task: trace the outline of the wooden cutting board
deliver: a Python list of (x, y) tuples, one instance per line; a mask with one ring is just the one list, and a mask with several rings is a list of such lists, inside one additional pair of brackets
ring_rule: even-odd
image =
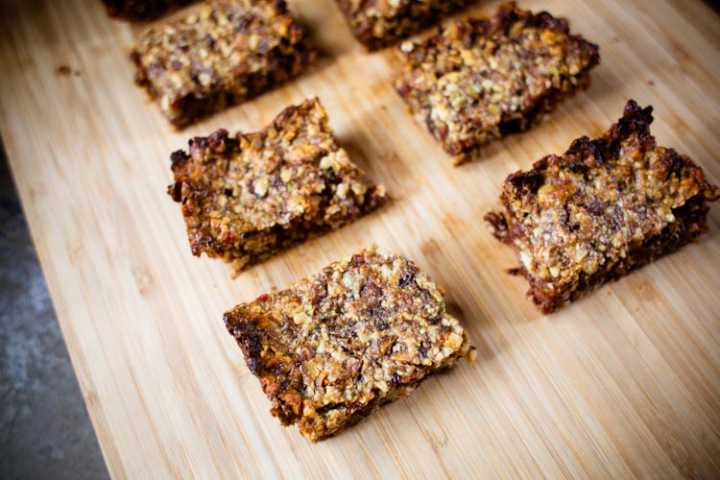
[[(503, 272), (515, 264), (512, 252), (493, 239), (480, 218), (495, 205), (502, 179), (546, 154), (564, 151), (575, 136), (599, 134), (619, 116), (628, 97), (656, 107), (654, 131), (659, 141), (693, 157), (718, 184), (720, 175), (720, 17), (700, 1), (557, 0), (520, 2), (524, 6), (570, 17), (574, 29), (601, 45), (602, 65), (594, 71), (592, 88), (567, 102), (541, 127), (488, 146), (477, 161), (456, 168), (423, 128), (415, 123), (390, 85), (398, 65), (392, 50), (369, 55), (354, 41), (332, 0), (298, 0), (289, 2), (326, 54), (316, 67), (298, 81), (178, 133), (171, 131), (159, 112), (134, 85), (126, 51), (141, 28), (107, 18), (98, 1), (2, 0), (0, 15), (0, 129), (70, 354), (106, 460), (115, 478), (359, 477), (564, 478), (720, 477), (720, 204), (710, 212), (710, 232), (698, 242), (550, 316), (541, 316), (525, 297), (526, 283)], [(371, 243), (414, 259), (444, 288), (479, 352), (478, 360), (431, 379), (409, 398), (388, 406), (344, 434), (314, 445), (269, 415), (269, 404), (222, 323), (222, 311), (276, 287), (281, 287)], [(340, 141), (375, 180), (384, 183), (395, 199), (390, 205), (352, 225), (288, 251), (232, 280), (225, 263), (191, 256), (179, 209), (164, 192), (170, 180), (169, 154), (192, 137), (219, 128), (256, 130), (285, 106), (315, 94), (321, 96)], [(498, 2), (484, 1), (473, 12), (489, 14)]]

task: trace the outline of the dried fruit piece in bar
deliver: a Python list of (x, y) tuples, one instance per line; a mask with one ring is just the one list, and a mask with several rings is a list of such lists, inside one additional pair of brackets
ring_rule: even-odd
[(545, 113), (550, 111), (565, 97), (589, 85), (589, 71), (599, 63), (598, 47), (579, 36), (571, 34), (566, 20), (553, 17), (548, 12), (534, 13), (520, 9), (513, 3), (502, 5), (493, 18), (460, 20), (446, 26), (438, 34), (423, 41), (402, 43), (400, 50), (405, 69), (394, 85), (418, 120), (425, 125), (446, 151), (462, 161), (481, 145), (511, 132), (526, 130)]
[(136, 82), (146, 90), (152, 98), (156, 98), (164, 115), (175, 127), (183, 127), (200, 118), (252, 97), (299, 74), (314, 59), (315, 51), (308, 43), (304, 28), (291, 17), (283, 0), (209, 0), (184, 18), (145, 31), (130, 54), (137, 68)]
[(150, 20), (158, 17), (170, 10), (193, 2), (195, 0), (103, 0), (110, 16), (139, 21)]
[(317, 274), (300, 281), (287, 289), (263, 295), (252, 302), (236, 306), (225, 314), (224, 319), (229, 332), (235, 337), (243, 352), (249, 369), (259, 378), (264, 391), (272, 403), (271, 411), (284, 425), (297, 424), (302, 434), (314, 442), (330, 436), (359, 421), (378, 407), (408, 394), (429, 375), (452, 366), (461, 357), (472, 352), (467, 336), (457, 319), (448, 314), (441, 291), (413, 262), (401, 256), (382, 254), (371, 247), (345, 260), (332, 263)]
[(423, 28), (437, 22), (441, 17), (461, 9), (475, 0), (337, 0), (355, 37), (370, 50), (374, 50), (384, 47), (419, 31)]
[(586, 137), (577, 139), (563, 156), (551, 155), (536, 162), (531, 170), (511, 174), (505, 182), (500, 197), (504, 210), (486, 215), (497, 238), (512, 246), (517, 252), (521, 265), (516, 271), (526, 277), (530, 284), (529, 295), (543, 312), (550, 313), (566, 302), (575, 300), (599, 285), (619, 277), (689, 243), (706, 230), (707, 204), (720, 198), (720, 190), (706, 181), (703, 170), (690, 159), (670, 148), (658, 146), (650, 131), (652, 107), (641, 108), (632, 99), (626, 105), (623, 117), (602, 136), (592, 140)]
[(270, 126), (258, 132), (229, 135), (226, 130), (218, 130), (208, 137), (196, 137), (189, 141), (189, 151), (176, 151), (171, 158), (175, 182), (168, 187), (168, 193), (181, 205), (193, 254), (222, 258), (233, 264), (236, 272), (314, 234), (337, 228), (375, 209), (386, 200), (385, 189), (372, 183), (337, 144), (329, 126), (327, 114), (319, 100), (315, 98), (287, 108), (276, 117)]

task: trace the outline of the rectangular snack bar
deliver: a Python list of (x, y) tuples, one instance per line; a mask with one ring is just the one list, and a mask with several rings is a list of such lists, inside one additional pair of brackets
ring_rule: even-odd
[(236, 272), (316, 233), (337, 228), (373, 210), (386, 200), (384, 187), (374, 185), (349, 158), (345, 150), (337, 145), (328, 123), (328, 117), (320, 101), (316, 98), (287, 108), (276, 117), (271, 125), (257, 133), (239, 133), (231, 137), (226, 130), (218, 130), (208, 137), (197, 137), (189, 141), (189, 152), (177, 151), (171, 157), (175, 183), (168, 187), (168, 192), (174, 200), (181, 203), (193, 254), (198, 256), (202, 253), (231, 262)]
[(190, 3), (195, 0), (103, 0), (110, 16), (138, 21), (149, 20), (156, 18), (170, 10)]
[(144, 32), (130, 55), (137, 68), (136, 82), (146, 90), (152, 98), (157, 98), (162, 112), (175, 127), (183, 127), (200, 118), (252, 97), (299, 74), (314, 59), (315, 51), (308, 43), (305, 31), (290, 15), (283, 0), (210, 0), (182, 19)]
[(423, 28), (436, 22), (442, 17), (461, 9), (475, 0), (396, 0), (392, 1), (384, 0), (336, 0), (343, 12), (354, 35), (368, 50), (375, 50), (389, 45), (419, 31)]
[(359, 421), (378, 407), (408, 394), (429, 375), (452, 366), (463, 356), (473, 357), (467, 335), (457, 319), (447, 313), (442, 293), (412, 262), (400, 256), (379, 253), (372, 247), (345, 260), (334, 262), (312, 277), (302, 280), (285, 290), (263, 295), (250, 303), (239, 305), (226, 313), (224, 319), (228, 330), (236, 339), (243, 352), (248, 367), (260, 380), (263, 390), (272, 403), (271, 413), (285, 425), (297, 424), (302, 434), (313, 442), (328, 437)]
[(445, 27), (438, 34), (420, 42), (406, 42), (399, 47), (404, 63), (404, 71), (394, 85), (419, 121), (425, 125), (446, 151), (461, 161), (481, 145), (509, 133), (528, 129), (541, 115), (552, 110), (563, 98), (589, 85), (589, 71), (599, 63), (598, 47), (579, 36), (570, 34), (567, 20), (555, 18), (547, 12), (535, 13), (520, 9), (513, 2), (501, 6), (494, 18), (486, 20), (476, 19), (460, 20)]
[(575, 300), (597, 286), (619, 277), (691, 242), (706, 229), (707, 204), (720, 198), (720, 189), (706, 182), (703, 170), (690, 159), (669, 148), (658, 146), (650, 131), (652, 107), (641, 108), (632, 99), (626, 105), (623, 117), (602, 136), (592, 140), (584, 136), (574, 142), (563, 156), (550, 155), (536, 162), (531, 170), (511, 174), (504, 183), (501, 198), (503, 210), (486, 215), (497, 238), (511, 245), (517, 252), (521, 265), (515, 272), (524, 275), (530, 283), (529, 295), (544, 313), (550, 313), (566, 302)]

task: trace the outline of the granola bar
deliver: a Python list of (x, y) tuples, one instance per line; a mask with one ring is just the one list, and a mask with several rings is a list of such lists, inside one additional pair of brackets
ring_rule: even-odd
[(720, 190), (706, 181), (703, 170), (690, 159), (669, 148), (658, 146), (650, 131), (652, 107), (641, 108), (632, 99), (626, 105), (623, 117), (602, 136), (592, 140), (586, 137), (577, 139), (563, 156), (551, 155), (536, 162), (531, 170), (511, 174), (504, 183), (501, 198), (504, 210), (486, 215), (497, 238), (511, 245), (517, 252), (521, 265), (516, 272), (525, 276), (530, 284), (529, 295), (543, 312), (550, 313), (566, 302), (575, 300), (595, 287), (619, 277), (691, 242), (706, 229), (707, 204), (720, 198)]
[(399, 256), (379, 253), (372, 247), (345, 260), (332, 263), (317, 274), (295, 284), (288, 289), (263, 295), (250, 303), (239, 305), (225, 313), (224, 320), (229, 331), (236, 339), (244, 354), (248, 367), (260, 380), (263, 390), (272, 402), (271, 413), (285, 425), (297, 424), (302, 434), (313, 442), (330, 436), (362, 419), (378, 407), (408, 394), (428, 375), (452, 366), (461, 357), (472, 352), (467, 336), (457, 319), (447, 313), (442, 293), (411, 261)]
[(336, 0), (343, 12), (356, 38), (370, 50), (375, 50), (389, 45), (409, 36), (434, 23), (442, 17), (460, 9), (475, 0)]
[(210, 0), (182, 19), (144, 32), (130, 55), (137, 68), (136, 82), (146, 90), (152, 98), (158, 99), (162, 112), (175, 127), (183, 127), (200, 118), (252, 97), (299, 74), (314, 59), (315, 51), (308, 43), (305, 30), (290, 16), (284, 0)]
[(219, 130), (207, 137), (196, 137), (189, 141), (189, 151), (176, 151), (171, 158), (175, 183), (168, 187), (168, 192), (174, 200), (181, 203), (193, 254), (198, 256), (202, 253), (231, 262), (236, 272), (316, 233), (337, 228), (373, 210), (386, 200), (385, 188), (372, 184), (349, 158), (345, 150), (338, 146), (329, 126), (327, 114), (319, 100), (315, 98), (287, 108), (276, 117), (271, 125), (257, 133), (239, 133), (231, 137), (226, 130)]
[(512, 2), (501, 6), (493, 18), (460, 20), (448, 25), (437, 34), (423, 41), (402, 43), (400, 50), (405, 69), (394, 85), (416, 117), (442, 145), (446, 151), (461, 161), (481, 145), (509, 133), (528, 129), (543, 113), (550, 111), (565, 97), (589, 86), (589, 71), (599, 63), (598, 47), (579, 36), (570, 34), (567, 20), (552, 17), (548, 12), (534, 13), (520, 9)]
[(110, 16), (139, 21), (146, 20), (150, 20), (156, 18), (170, 10), (190, 3), (195, 0), (103, 0), (104, 3)]

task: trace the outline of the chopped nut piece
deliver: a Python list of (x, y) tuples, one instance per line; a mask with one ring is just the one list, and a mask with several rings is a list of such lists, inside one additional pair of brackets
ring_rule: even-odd
[(380, 406), (408, 394), (428, 375), (452, 366), (463, 356), (471, 357), (473, 350), (459, 321), (448, 314), (440, 290), (412, 262), (400, 256), (381, 254), (370, 248), (342, 261), (334, 262), (315, 275), (299, 282), (285, 290), (263, 295), (250, 303), (239, 305), (226, 313), (224, 319), (229, 332), (235, 337), (244, 354), (248, 367), (260, 380), (263, 390), (272, 402), (271, 412), (286, 425), (297, 424), (302, 434), (314, 441), (328, 437), (355, 423)]
[(423, 28), (437, 22), (440, 18), (461, 9), (475, 0), (336, 0), (343, 12), (356, 38), (370, 50), (374, 50), (387, 46), (419, 31)]
[(589, 71), (599, 63), (598, 47), (578, 36), (570, 34), (567, 21), (556, 18), (546, 12), (536, 14), (517, 8), (514, 2), (502, 5), (494, 18), (486, 20), (475, 19), (460, 20), (445, 27), (436, 36), (399, 49), (405, 64), (404, 72), (394, 85), (419, 121), (425, 125), (448, 153), (464, 158), (479, 146), (508, 133), (527, 129), (546, 112), (552, 110), (561, 99), (589, 85)]
[(202, 117), (221, 110), (252, 97), (299, 74), (315, 56), (315, 51), (308, 44), (304, 29), (289, 15), (284, 0), (209, 0), (183, 19), (145, 31), (130, 55), (137, 67), (136, 82), (147, 90), (150, 96), (158, 99), (163, 113), (174, 126), (183, 127)]
[(536, 162), (531, 170), (510, 175), (505, 182), (501, 196), (504, 211), (491, 213), (486, 216), (497, 238), (511, 245), (517, 252), (522, 266), (515, 271), (524, 275), (530, 283), (529, 294), (543, 312), (550, 313), (566, 302), (575, 300), (595, 287), (619, 277), (691, 242), (706, 229), (707, 203), (720, 198), (720, 189), (706, 182), (703, 170), (688, 158), (669, 148), (658, 146), (650, 132), (652, 107), (641, 108), (632, 100), (627, 103), (623, 117), (601, 137), (593, 140), (583, 137), (575, 141), (563, 156), (550, 155)]
[[(226, 130), (219, 130), (207, 137), (197, 137), (191, 140), (189, 152), (177, 151), (171, 157), (175, 183), (167, 188), (174, 200), (181, 203), (193, 254), (220, 257), (233, 264), (238, 271), (304, 239), (311, 234), (337, 228), (375, 209), (386, 200), (384, 187), (374, 185), (349, 159), (346, 152), (337, 145), (329, 127), (327, 114), (318, 99), (310, 99), (297, 106), (290, 106), (277, 116), (272, 124), (260, 132), (230, 136)], [(323, 168), (323, 159), (333, 157), (331, 168)], [(350, 183), (361, 187), (348, 189)]]

